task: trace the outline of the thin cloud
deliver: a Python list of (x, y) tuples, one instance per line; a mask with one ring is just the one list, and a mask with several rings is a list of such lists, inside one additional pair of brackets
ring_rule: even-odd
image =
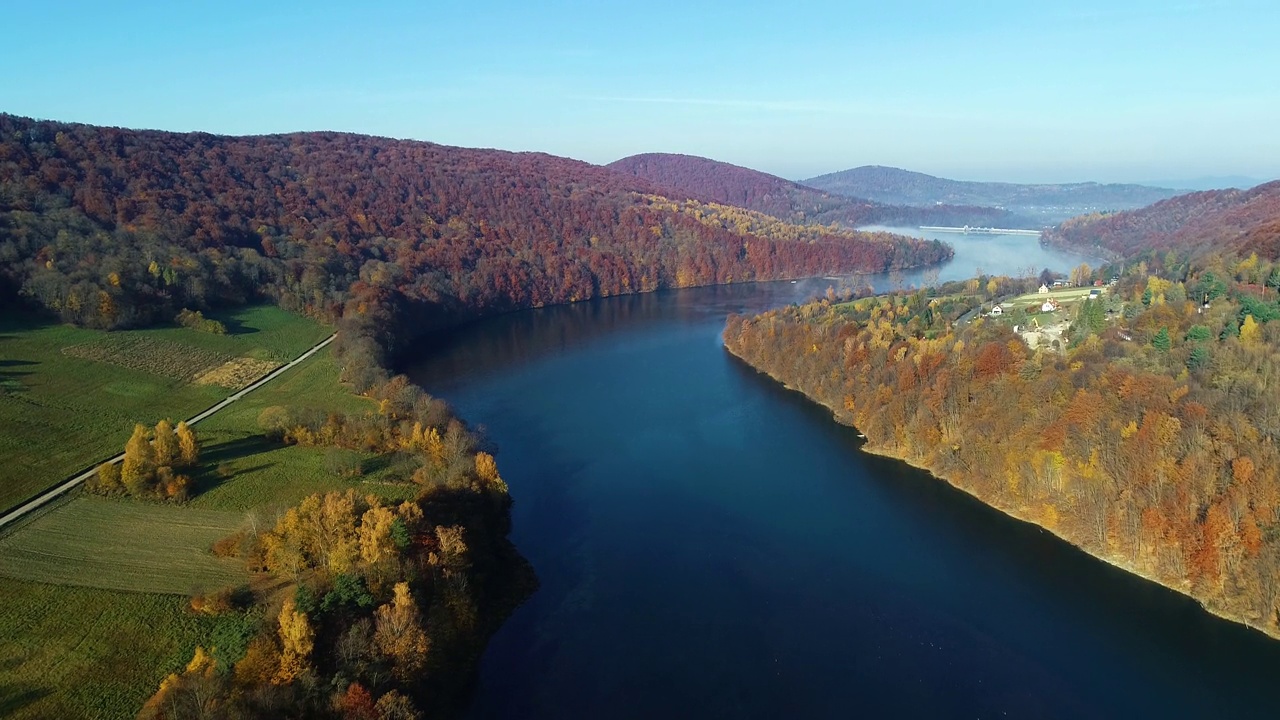
[(663, 105), (691, 107), (703, 107), (813, 115), (819, 114), (866, 117), (896, 117), (927, 118), (933, 120), (946, 120), (963, 119), (971, 115), (958, 114), (935, 107), (916, 107), (887, 104), (874, 105), (863, 103), (802, 100), (776, 100), (733, 98), (709, 98), (658, 96), (571, 96), (570, 100), (605, 103)]
[(749, 99), (686, 98), (678, 97), (639, 97), (617, 96), (583, 96), (576, 99), (598, 102), (633, 103), (640, 104), (659, 104), (759, 109), (798, 112), (828, 111), (833, 110), (833, 106), (809, 102), (763, 100)]

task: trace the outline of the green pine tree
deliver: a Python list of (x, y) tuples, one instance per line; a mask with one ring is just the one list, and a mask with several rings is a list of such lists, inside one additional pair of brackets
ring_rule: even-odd
[(1168, 352), (1171, 348), (1171, 340), (1167, 328), (1162, 327), (1152, 339), (1152, 345), (1157, 349), (1163, 352)]

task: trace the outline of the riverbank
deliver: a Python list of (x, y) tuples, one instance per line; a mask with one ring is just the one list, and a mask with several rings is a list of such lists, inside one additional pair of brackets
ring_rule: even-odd
[[(1210, 615), (1236, 623), (1273, 639), (1280, 639), (1280, 632), (1254, 623), (1236, 613), (1208, 604), (1194, 593), (1190, 583), (1172, 583), (1125, 561), (1123, 557), (1093, 551), (1066, 534), (1052, 522), (1046, 520), (1045, 513), (1030, 506), (1013, 506), (1007, 503), (996, 501), (971, 488), (958, 483), (942, 469), (919, 458), (910, 456), (897, 447), (874, 440), (859, 432), (864, 441), (859, 449), (872, 454), (892, 459), (924, 472), (1009, 517), (1045, 531), (1089, 556), (1144, 580), (1189, 598)], [(851, 413), (834, 405), (814, 392), (795, 385), (779, 373), (754, 363), (724, 337), (724, 350), (750, 368), (829, 411), (835, 422), (856, 429), (857, 425)]]

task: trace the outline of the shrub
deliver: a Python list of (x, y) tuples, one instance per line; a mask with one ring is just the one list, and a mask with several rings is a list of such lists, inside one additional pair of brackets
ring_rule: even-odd
[(189, 309), (182, 309), (174, 319), (181, 326), (212, 334), (222, 335), (226, 334), (226, 327), (222, 322), (204, 317), (201, 311), (193, 311)]
[(252, 592), (245, 586), (235, 586), (222, 588), (211, 593), (193, 595), (190, 602), (190, 606), (194, 611), (211, 615), (222, 615), (248, 606), (253, 601)]
[(339, 477), (353, 477), (362, 475), (362, 456), (356, 452), (339, 448), (331, 448), (326, 451), (324, 458), (324, 466), (327, 471)]
[(245, 536), (241, 531), (221, 539), (215, 542), (212, 547), (212, 553), (216, 556), (222, 558), (230, 558), (239, 557), (242, 555)]
[(118, 464), (107, 462), (99, 466), (95, 475), (89, 478), (86, 484), (86, 489), (91, 492), (99, 494), (110, 494), (123, 490), (123, 485), (121, 481), (121, 469)]

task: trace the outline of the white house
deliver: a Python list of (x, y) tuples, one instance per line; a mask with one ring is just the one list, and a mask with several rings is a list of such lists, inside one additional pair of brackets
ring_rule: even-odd
[(1038, 294), (1049, 294), (1049, 289), (1046, 285), (1042, 283), (1038, 290)]
[(996, 304), (990, 312), (990, 315), (999, 316), (1003, 314), (1003, 310), (1000, 304)]

